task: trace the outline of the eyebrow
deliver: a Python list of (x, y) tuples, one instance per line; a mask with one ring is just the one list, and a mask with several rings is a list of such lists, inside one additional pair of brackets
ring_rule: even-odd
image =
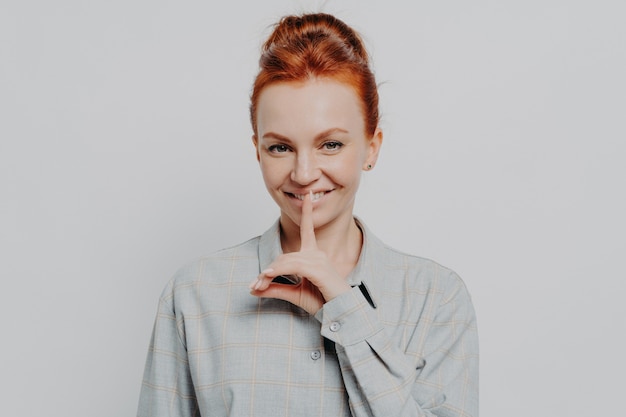
[[(335, 133), (350, 133), (346, 130), (341, 128), (331, 128), (320, 133), (315, 136), (314, 140), (317, 141), (321, 139), (331, 135)], [(290, 143), (292, 141), (287, 137), (274, 132), (267, 132), (261, 137), (264, 139), (276, 139)]]

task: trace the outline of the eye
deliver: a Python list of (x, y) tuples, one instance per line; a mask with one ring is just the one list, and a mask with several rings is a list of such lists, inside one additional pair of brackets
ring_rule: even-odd
[(339, 150), (343, 145), (341, 142), (335, 141), (327, 141), (329, 142), (325, 142), (322, 146), (324, 150), (333, 151)]
[(268, 147), (268, 151), (271, 153), (283, 153), (289, 151), (289, 149), (286, 145), (282, 144), (276, 144)]

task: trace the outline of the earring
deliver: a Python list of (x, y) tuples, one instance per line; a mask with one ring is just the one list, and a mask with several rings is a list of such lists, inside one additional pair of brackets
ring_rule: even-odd
[(367, 170), (371, 170), (372, 169), (372, 165), (370, 164), (367, 165)]

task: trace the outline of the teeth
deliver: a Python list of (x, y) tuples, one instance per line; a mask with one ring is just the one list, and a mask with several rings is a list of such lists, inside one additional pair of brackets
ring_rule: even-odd
[[(325, 195), (326, 192), (319, 192), (313, 194), (312, 201), (316, 201), (320, 199), (321, 197)], [(293, 194), (294, 196), (300, 200), (304, 200), (305, 195)]]

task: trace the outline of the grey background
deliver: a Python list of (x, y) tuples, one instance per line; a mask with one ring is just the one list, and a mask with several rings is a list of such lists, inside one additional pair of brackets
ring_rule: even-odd
[(456, 270), (468, 284), (478, 313), (481, 342), (481, 416), (570, 416), (613, 415), (623, 408), (626, 303), (624, 299), (625, 195), (626, 34), (623, 1), (532, 0), (520, 1), (257, 1), (0, 1), (0, 273), (2, 288), (0, 307), (0, 416), (127, 416), (134, 415), (157, 299), (167, 280), (182, 263), (201, 255), (262, 233), (279, 214), (262, 183), (250, 141), (247, 105), (260, 44), (270, 24), (283, 14), (317, 9), (335, 13), (362, 32), (374, 59), (381, 94), (385, 140), (379, 165), (365, 176), (356, 211), (382, 240), (404, 251), (434, 259)]

